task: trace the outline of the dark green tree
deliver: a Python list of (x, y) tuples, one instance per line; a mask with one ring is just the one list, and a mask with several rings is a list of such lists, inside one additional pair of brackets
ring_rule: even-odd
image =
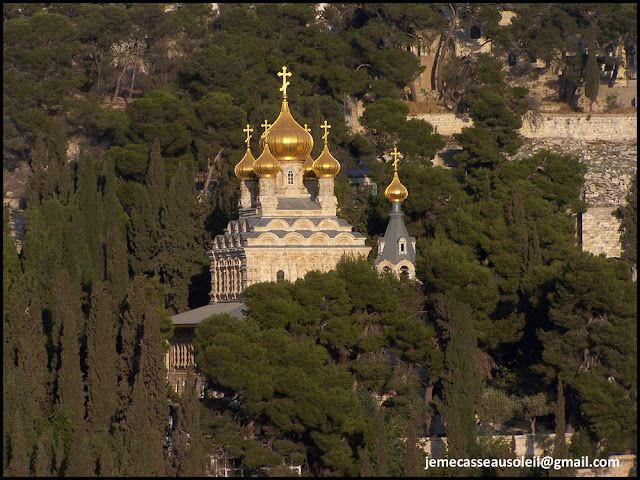
[(376, 435), (375, 439), (376, 475), (378, 477), (383, 477), (387, 476), (388, 472), (387, 436), (387, 427), (385, 423), (385, 416), (383, 408), (380, 407), (376, 409), (375, 418), (375, 429)]
[(175, 475), (181, 477), (205, 476), (205, 460), (200, 427), (200, 404), (195, 375), (190, 370), (181, 399), (178, 416), (178, 426), (174, 433), (174, 441), (173, 445), (175, 458), (172, 462), (175, 469)]
[(146, 287), (142, 281), (133, 284), (133, 293), (142, 296), (143, 307), (137, 322), (143, 330), (140, 339), (138, 364), (131, 392), (131, 401), (124, 413), (124, 419), (121, 426), (125, 447), (128, 453), (128, 460), (124, 467), (125, 471), (134, 476), (152, 476), (163, 475), (165, 471), (163, 448), (168, 410), (166, 402), (166, 376), (164, 361), (163, 339), (160, 328), (161, 317), (158, 312), (158, 299), (149, 299), (145, 291)]
[(87, 399), (87, 419), (91, 432), (108, 432), (116, 415), (118, 406), (117, 399), (117, 384), (116, 317), (110, 304), (110, 299), (106, 291), (104, 283), (98, 281), (93, 285), (91, 297), (91, 309), (86, 328), (86, 358), (87, 372), (86, 377)]
[(451, 458), (472, 458), (476, 451), (477, 433), (477, 422), (475, 418), (476, 405), (481, 393), (481, 382), (476, 360), (477, 342), (471, 319), (471, 308), (449, 293), (438, 296), (436, 303), (438, 322), (442, 330), (442, 337), (446, 340), (444, 362), (444, 371), (442, 375), (442, 397), (437, 403), (446, 427), (448, 443), (448, 451)]
[(617, 217), (621, 218), (621, 230), (622, 234), (621, 239), (623, 250), (622, 259), (631, 265), (633, 271), (635, 272), (637, 268), (637, 174), (630, 186), (625, 205), (619, 208)]
[(597, 47), (595, 41), (592, 40), (589, 45), (589, 49), (585, 69), (585, 95), (589, 100), (589, 106), (591, 112), (593, 104), (596, 100), (599, 92), (600, 74), (600, 69), (597, 57)]
[(85, 397), (82, 373), (80, 369), (80, 354), (79, 331), (83, 325), (83, 321), (80, 300), (80, 286), (72, 281), (67, 273), (63, 269), (54, 279), (52, 316), (55, 323), (60, 325), (59, 341), (59, 367), (57, 372), (56, 407), (66, 414), (75, 428), (79, 428), (85, 417)]

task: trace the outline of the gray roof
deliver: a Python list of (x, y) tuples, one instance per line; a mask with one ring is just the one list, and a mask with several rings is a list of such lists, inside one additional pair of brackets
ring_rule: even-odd
[(277, 210), (320, 210), (323, 208), (315, 202), (309, 199), (291, 198), (279, 198), (278, 203)]
[(183, 326), (188, 326), (197, 325), (205, 319), (213, 315), (226, 313), (237, 318), (244, 318), (244, 313), (245, 303), (242, 301), (229, 301), (227, 302), (219, 302), (207, 305), (175, 315), (171, 317), (174, 325)]
[[(415, 241), (415, 237), (410, 237), (403, 220), (403, 214), (400, 207), (400, 202), (392, 202), (392, 210), (389, 216), (389, 222), (383, 239), (384, 243), (383, 251), (379, 252), (374, 264), (377, 264), (385, 260), (394, 265), (398, 264), (401, 260), (407, 260), (415, 264), (416, 254), (413, 245)], [(400, 238), (406, 239), (406, 254), (402, 255), (399, 253), (398, 242)]]

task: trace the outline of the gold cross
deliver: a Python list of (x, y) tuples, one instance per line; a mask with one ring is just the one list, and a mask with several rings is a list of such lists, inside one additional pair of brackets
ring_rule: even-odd
[(305, 123), (304, 125), (304, 129), (308, 132), (311, 132), (311, 129), (307, 127), (309, 126)]
[(327, 142), (328, 134), (328, 129), (332, 127), (331, 126), (327, 124), (327, 122), (325, 118), (324, 124), (319, 127), (322, 128), (325, 130), (325, 134), (323, 136), (325, 143)]
[(283, 78), (283, 85), (280, 89), (283, 93), (283, 98), (285, 99), (287, 98), (286, 87), (291, 83), (287, 82), (286, 78), (291, 76), (292, 74), (291, 72), (287, 72), (287, 70), (286, 66), (283, 66), (283, 70), (282, 72), (278, 72), (278, 76), (284, 77)]
[(392, 154), (391, 155), (395, 157), (393, 162), (394, 170), (395, 171), (397, 171), (397, 164), (399, 160), (398, 157), (400, 154), (401, 153), (397, 151), (397, 147), (394, 147), (394, 151), (390, 153)]
[(262, 124), (261, 125), (265, 130), (265, 134), (267, 131), (272, 125), (269, 125), (267, 119), (264, 120), (266, 121)]
[(242, 130), (244, 131), (242, 132), (246, 132), (247, 136), (245, 143), (249, 146), (251, 136), (250, 133), (254, 131), (253, 130), (250, 125), (251, 124), (247, 124), (246, 128)]

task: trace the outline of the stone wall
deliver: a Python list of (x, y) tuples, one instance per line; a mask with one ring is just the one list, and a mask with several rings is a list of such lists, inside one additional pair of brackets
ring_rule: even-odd
[[(525, 118), (520, 133), (526, 138), (542, 139), (547, 138), (566, 138), (574, 140), (590, 141), (601, 140), (615, 142), (625, 142), (637, 140), (637, 114), (568, 114), (544, 113), (539, 115)], [(424, 120), (432, 124), (437, 133), (444, 135), (451, 135), (461, 132), (462, 128), (473, 126), (473, 121), (467, 116), (450, 113), (425, 113), (409, 115), (409, 117)]]
[(523, 121), (523, 126), (520, 130), (521, 135), (528, 138), (569, 138), (575, 140), (589, 141), (600, 140), (615, 142), (637, 140), (637, 114), (564, 114), (546, 113), (532, 118), (528, 118)]
[(575, 477), (637, 477), (637, 457), (634, 453), (627, 455), (613, 455), (606, 458), (609, 460), (617, 460), (619, 465), (603, 468), (580, 468), (576, 470)]
[[(542, 456), (551, 451), (555, 438), (555, 432), (548, 435), (533, 435), (529, 434), (511, 435), (493, 435), (494, 440), (500, 439), (511, 443), (514, 452), (517, 457), (524, 456), (528, 458), (535, 456)], [(428, 457), (433, 458), (446, 458), (448, 448), (447, 437), (422, 437), (417, 441)], [(566, 433), (565, 437), (567, 444), (570, 444), (573, 433)]]
[(621, 221), (614, 215), (618, 207), (605, 206), (607, 207), (589, 207), (586, 212), (581, 215), (582, 219), (581, 223), (582, 233), (582, 249), (596, 255), (604, 254), (608, 257), (620, 258), (622, 251), (620, 236), (620, 229)]

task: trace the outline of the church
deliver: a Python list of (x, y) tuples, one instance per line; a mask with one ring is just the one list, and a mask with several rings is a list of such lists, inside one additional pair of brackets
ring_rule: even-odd
[[(235, 167), (235, 174), (240, 180), (239, 216), (237, 220), (230, 221), (223, 233), (216, 236), (209, 252), (211, 279), (210, 304), (172, 317), (175, 329), (166, 361), (169, 381), (178, 393), (182, 391), (188, 366), (194, 364), (192, 340), (196, 325), (212, 315), (226, 313), (239, 318), (243, 316), (242, 292), (250, 285), (260, 282), (295, 281), (314, 269), (323, 272), (332, 271), (343, 256), (367, 257), (371, 248), (365, 244), (365, 237), (337, 215), (338, 202), (334, 192), (334, 180), (341, 167), (340, 162), (329, 152), (328, 139), (330, 126), (324, 120), (323, 150), (315, 160), (310, 155), (315, 142), (307, 125), (302, 126), (292, 117), (287, 100), (288, 77), (293, 74), (284, 67), (278, 74), (282, 79), (282, 103), (279, 117), (271, 124), (265, 119), (259, 143), (262, 152), (256, 159), (249, 148), (253, 128), (248, 124), (245, 129), (247, 149), (244, 156)], [(408, 236), (400, 206), (409, 194), (398, 178), (397, 166), (399, 153), (394, 148), (394, 178), (384, 192), (392, 206), (386, 234), (378, 240), (378, 255), (374, 263), (378, 271), (415, 278), (415, 239)]]

